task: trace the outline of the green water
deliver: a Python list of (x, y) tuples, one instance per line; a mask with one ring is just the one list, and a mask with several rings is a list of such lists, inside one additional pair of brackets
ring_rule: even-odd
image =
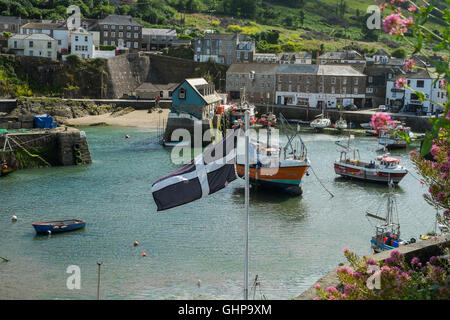
[[(157, 213), (151, 193), (151, 183), (177, 167), (170, 162), (170, 151), (149, 143), (149, 137), (156, 133), (144, 129), (109, 127), (85, 127), (93, 160), (92, 165), (20, 170), (0, 180), (0, 256), (9, 258), (9, 262), (0, 262), (0, 299), (95, 299), (97, 290), (97, 262), (101, 261), (101, 299), (242, 299), (244, 271), (244, 183), (240, 179), (214, 195), (177, 208)], [(332, 199), (312, 174), (303, 178), (303, 197), (291, 197), (271, 192), (251, 192), (249, 247), (250, 252), (249, 277), (251, 281), (258, 275), (261, 286), (256, 290), (255, 298), (289, 299), (298, 295), (344, 260), (341, 249), (349, 248), (360, 254), (371, 254), (369, 240), (374, 228), (364, 215), (368, 208), (375, 210), (387, 188), (383, 186), (352, 182), (335, 177), (333, 162), (338, 156), (335, 136), (320, 134), (303, 134), (313, 168), (324, 184), (335, 195)], [(403, 238), (410, 239), (433, 229), (434, 210), (421, 198), (426, 189), (409, 173), (396, 189)], [(76, 218), (88, 220), (86, 229), (52, 236), (36, 236), (31, 222)], [(369, 160), (377, 156), (375, 139), (362, 137), (355, 140), (355, 145), (360, 148), (362, 158)], [(81, 272), (81, 289), (67, 290), (66, 281), (70, 274), (65, 272), (69, 265), (79, 265)], [(409, 149), (391, 153), (403, 159), (401, 163), (416, 174), (409, 159)], [(11, 215), (19, 217), (16, 223), (11, 222)], [(250, 282), (250, 298), (254, 295)], [(135, 240), (140, 244), (136, 247), (132, 246)]]

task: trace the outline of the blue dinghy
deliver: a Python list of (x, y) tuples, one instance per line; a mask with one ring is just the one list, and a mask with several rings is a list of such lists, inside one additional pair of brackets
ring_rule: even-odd
[(84, 220), (72, 219), (68, 220), (52, 221), (44, 222), (40, 222), (34, 223), (32, 224), (36, 231), (36, 233), (47, 233), (50, 231), (51, 233), (60, 232), (70, 231), (79, 229), (85, 227), (86, 223)]

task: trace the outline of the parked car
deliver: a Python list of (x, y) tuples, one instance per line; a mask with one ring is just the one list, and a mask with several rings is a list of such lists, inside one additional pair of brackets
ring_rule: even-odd
[(345, 105), (344, 110), (353, 111), (357, 111), (358, 109), (358, 107), (356, 105), (352, 104), (346, 106)]
[(384, 112), (388, 111), (389, 110), (388, 107), (387, 107), (384, 105), (380, 105), (378, 108), (379, 111)]

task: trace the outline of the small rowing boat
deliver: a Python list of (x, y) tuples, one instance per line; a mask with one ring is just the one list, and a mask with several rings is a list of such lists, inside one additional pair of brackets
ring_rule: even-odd
[(58, 232), (62, 232), (76, 230), (85, 227), (86, 223), (84, 220), (71, 219), (69, 220), (61, 220), (57, 221), (39, 222), (32, 224), (37, 234), (38, 233), (49, 233), (49, 230), (51, 233)]

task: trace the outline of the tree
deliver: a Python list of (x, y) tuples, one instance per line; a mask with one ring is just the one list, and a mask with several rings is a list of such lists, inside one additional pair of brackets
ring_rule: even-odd
[(304, 16), (304, 11), (303, 9), (299, 11), (299, 20), (302, 27), (304, 23), (305, 14)]
[(391, 55), (396, 58), (402, 59), (406, 58), (406, 50), (404, 48), (400, 47), (401, 48), (398, 48), (392, 51)]

